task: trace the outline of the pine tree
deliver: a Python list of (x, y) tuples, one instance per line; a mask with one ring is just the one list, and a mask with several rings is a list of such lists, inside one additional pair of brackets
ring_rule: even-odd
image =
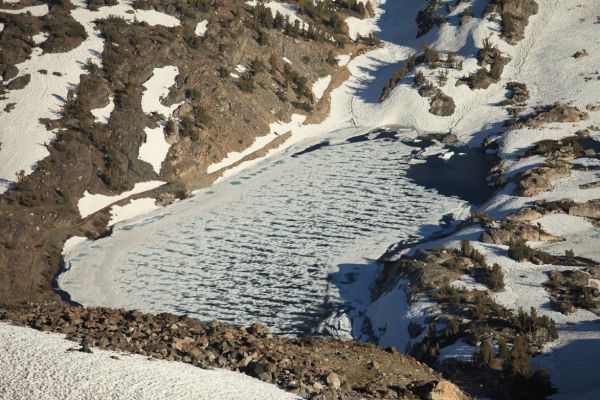
[(500, 291), (504, 289), (504, 278), (503, 274), (502, 269), (498, 263), (494, 263), (489, 273), (489, 277), (488, 282), (489, 286), (492, 291)]
[(490, 366), (493, 359), (493, 354), (492, 347), (489, 341), (487, 339), (482, 342), (480, 350), (481, 351), (474, 356), (474, 362), (478, 367)]
[(508, 373), (514, 376), (530, 377), (533, 373), (533, 370), (530, 364), (530, 354), (528, 346), (523, 336), (517, 334), (513, 347), (510, 352), (509, 362), (507, 368)]

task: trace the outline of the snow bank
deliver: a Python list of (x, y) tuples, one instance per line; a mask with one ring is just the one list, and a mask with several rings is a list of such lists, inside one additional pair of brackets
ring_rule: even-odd
[(65, 242), (65, 243), (63, 247), (63, 251), (62, 253), (63, 255), (67, 255), (75, 248), (79, 245), (89, 240), (85, 237), (75, 236), (70, 238)]
[(330, 74), (326, 76), (319, 79), (314, 83), (312, 88), (314, 96), (317, 101), (321, 99), (324, 93), (328, 87), (330, 83), (332, 78)]
[(42, 400), (77, 399), (112, 399), (135, 400), (139, 399), (250, 400), (290, 400), (298, 397), (243, 374), (219, 369), (209, 370), (198, 368), (184, 363), (153, 360), (140, 356), (94, 349), (92, 354), (68, 350), (80, 347), (76, 343), (65, 339), (64, 335), (43, 333), (26, 327), (17, 327), (0, 322), (0, 398), (13, 399), (24, 399), (33, 398)]
[(109, 103), (105, 106), (101, 108), (93, 109), (91, 111), (95, 118), (95, 122), (106, 124), (108, 123), (110, 118), (111, 114), (115, 107), (114, 101), (114, 97), (112, 95), (109, 99)]
[(149, 163), (157, 174), (160, 173), (162, 163), (165, 159), (170, 148), (170, 144), (166, 142), (164, 135), (164, 128), (160, 126), (157, 128), (145, 128), (146, 138), (146, 142), (141, 145), (139, 149), (139, 159)]
[(407, 297), (407, 290), (410, 284), (407, 280), (402, 280), (396, 288), (387, 293), (382, 294), (377, 300), (369, 305), (366, 310), (365, 316), (371, 321), (373, 332), (381, 346), (394, 346), (398, 350), (403, 352), (413, 344), (419, 341), (419, 337), (412, 339), (409, 335), (408, 327), (411, 322), (425, 327), (425, 319), (429, 316), (434, 315), (440, 311), (433, 311), (436, 307), (436, 303), (426, 299), (420, 299), (410, 304)]
[(199, 22), (196, 26), (195, 30), (195, 34), (198, 36), (204, 36), (207, 30), (208, 21), (206, 20)]
[(136, 183), (133, 189), (118, 195), (110, 196), (99, 194), (90, 194), (87, 190), (84, 194), (84, 196), (78, 201), (78, 206), (82, 219), (118, 201), (133, 195), (154, 189), (166, 183), (165, 182), (159, 181), (147, 181), (149, 182)]
[(343, 66), (347, 65), (350, 61), (351, 59), (351, 55), (349, 54), (347, 55), (338, 55), (336, 58), (336, 60), (339, 66)]
[(47, 15), (49, 11), (49, 8), (47, 4), (42, 4), (44, 5), (39, 5), (26, 7), (19, 9), (0, 9), (0, 13), (15, 14), (24, 14), (29, 13), (33, 16), (37, 17), (41, 17)]
[(141, 198), (139, 199), (131, 200), (129, 203), (123, 206), (116, 205), (112, 207), (110, 212), (112, 216), (109, 222), (111, 226), (119, 222), (131, 219), (157, 209), (161, 207), (156, 205), (156, 199), (152, 198)]
[[(209, 165), (207, 169), (207, 173), (212, 173), (229, 166), (237, 162), (246, 156), (266, 146), (280, 135), (290, 131), (299, 126), (306, 120), (306, 116), (297, 114), (293, 114), (290, 121), (286, 123), (279, 121), (270, 124), (270, 133), (266, 135), (256, 138), (251, 146), (240, 152), (231, 152), (222, 160), (216, 163)], [(232, 171), (228, 171), (228, 174), (232, 174)]]
[(165, 106), (162, 104), (162, 100), (167, 97), (170, 91), (170, 88), (176, 84), (175, 79), (179, 73), (178, 68), (174, 66), (167, 66), (160, 68), (155, 68), (153, 72), (153, 76), (143, 84), (145, 90), (142, 97), (142, 108), (144, 112), (150, 114), (155, 112), (168, 119), (172, 114), (181, 104), (181, 103)]
[(440, 349), (439, 354), (438, 360), (441, 361), (452, 359), (456, 359), (465, 362), (470, 362), (475, 354), (479, 353), (479, 348), (468, 344), (464, 340), (460, 339), (453, 344)]
[(345, 21), (348, 27), (349, 36), (352, 40), (356, 40), (359, 36), (363, 37), (367, 37), (370, 33), (375, 32), (379, 32), (380, 30), (377, 25), (375, 20), (369, 19), (361, 19), (354, 17), (348, 17)]

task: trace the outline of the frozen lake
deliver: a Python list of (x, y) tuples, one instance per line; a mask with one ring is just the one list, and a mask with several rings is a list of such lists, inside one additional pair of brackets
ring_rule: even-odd
[(298, 334), (310, 332), (333, 311), (345, 307), (345, 301), (328, 277), (339, 270), (339, 264), (380, 256), (388, 246), (402, 240), (417, 239), (435, 229), (440, 218), (450, 211), (462, 212), (468, 206), (465, 201), (444, 196), (414, 183), (407, 178), (407, 171), (418, 150), (397, 139), (415, 135), (410, 132), (394, 132), (373, 132), (366, 135), (350, 137), (348, 133), (337, 133), (317, 144), (311, 143), (291, 148), (207, 189), (200, 191), (191, 198), (134, 220), (116, 225), (112, 236), (76, 247), (65, 260), (68, 270), (59, 277), (59, 287), (71, 295), (72, 299), (85, 305), (133, 308), (151, 312), (170, 312), (186, 314), (204, 320), (216, 319), (245, 326), (257, 320), (279, 333)]

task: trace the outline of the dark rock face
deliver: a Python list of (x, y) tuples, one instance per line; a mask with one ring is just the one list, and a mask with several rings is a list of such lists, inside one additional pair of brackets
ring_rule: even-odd
[(0, 75), (2, 75), (3, 80), (6, 81), (10, 80), (16, 77), (17, 76), (19, 71), (17, 67), (13, 65), (6, 65), (2, 64), (1, 66), (0, 64)]
[(29, 83), (31, 79), (31, 75), (30, 74), (26, 74), (26, 75), (21, 76), (12, 80), (7, 86), (8, 91), (9, 90), (18, 90), (22, 89), (29, 84)]
[(163, 313), (155, 315), (133, 311), (115, 310), (103, 308), (84, 309), (60, 304), (30, 305), (24, 308), (0, 309), (0, 319), (46, 331), (63, 333), (80, 345), (79, 351), (90, 352), (95, 347), (139, 354), (157, 359), (184, 362), (203, 368), (222, 368), (242, 372), (302, 396), (313, 399), (338, 399), (359, 398), (364, 399), (414, 397), (413, 391), (427, 384), (432, 390), (442, 383), (460, 396), (456, 399), (470, 399), (462, 391), (423, 364), (410, 357), (371, 345), (345, 341), (336, 341), (307, 337), (292, 339), (273, 336), (264, 325), (255, 324), (248, 328), (227, 325), (219, 322), (204, 323), (186, 317)]

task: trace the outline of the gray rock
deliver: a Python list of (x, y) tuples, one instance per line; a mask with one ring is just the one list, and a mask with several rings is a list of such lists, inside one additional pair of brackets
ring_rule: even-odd
[(18, 90), (22, 89), (29, 84), (29, 83), (31, 79), (31, 75), (30, 74), (26, 74), (26, 75), (21, 76), (14, 79), (8, 83), (7, 88), (9, 90)]

